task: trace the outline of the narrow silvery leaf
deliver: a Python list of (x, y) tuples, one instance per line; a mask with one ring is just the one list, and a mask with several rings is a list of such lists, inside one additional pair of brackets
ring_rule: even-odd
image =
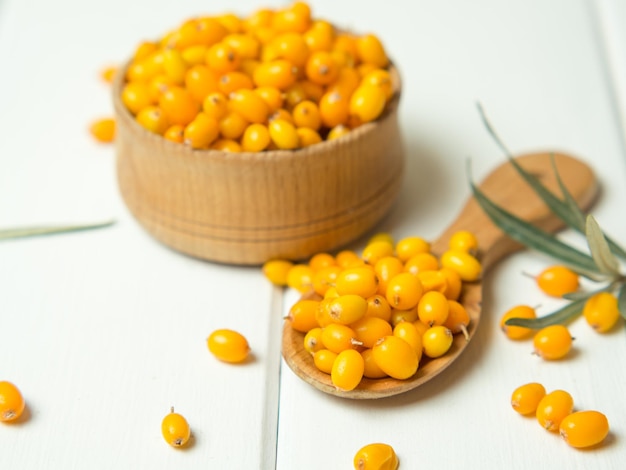
[(540, 329), (550, 325), (567, 323), (576, 317), (581, 314), (586, 299), (580, 299), (570, 303), (548, 315), (532, 319), (520, 318), (510, 318), (505, 323), (506, 325), (515, 326), (519, 326), (534, 329)]
[(564, 201), (558, 201), (565, 206), (563, 210), (569, 213), (571, 217), (572, 223), (568, 225), (582, 233), (584, 233), (585, 227), (585, 215), (565, 185), (561, 178), (557, 168), (554, 153), (551, 153), (550, 157), (551, 159), (551, 163), (556, 180), (563, 195)]
[(625, 320), (626, 318), (626, 284), (623, 284), (620, 289), (618, 296), (618, 308), (621, 315)]
[(590, 256), (562, 242), (550, 234), (515, 216), (494, 203), (484, 195), (476, 185), (470, 182), (475, 199), (494, 223), (512, 238), (528, 247), (535, 249), (559, 260), (577, 270), (593, 273), (598, 272), (598, 268)]
[(586, 221), (586, 235), (592, 257), (600, 270), (610, 275), (620, 276), (619, 263), (617, 259), (613, 254), (610, 249), (603, 233), (594, 217), (589, 215)]
[(591, 291), (578, 291), (570, 293), (565, 294), (561, 297), (568, 300), (576, 300), (587, 299), (592, 296), (598, 293), (602, 292), (606, 292), (612, 290), (615, 286), (612, 284), (607, 284), (607, 285), (599, 289)]
[(3, 240), (29, 237), (64, 233), (89, 230), (107, 227), (115, 223), (113, 220), (99, 223), (81, 225), (47, 226), (30, 227), (6, 229), (0, 230), (0, 241)]

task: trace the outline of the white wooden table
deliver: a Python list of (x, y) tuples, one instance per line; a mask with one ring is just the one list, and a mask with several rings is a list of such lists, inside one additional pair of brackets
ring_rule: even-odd
[[(550, 261), (538, 254), (524, 251), (500, 263), (485, 279), (484, 320), (465, 354), (441, 376), (413, 392), (386, 400), (358, 402), (330, 397), (301, 382), (279, 359), (280, 298), (258, 269), (216, 265), (180, 255), (156, 243), (131, 217), (118, 194), (113, 147), (95, 144), (85, 130), (90, 120), (113, 113), (108, 88), (97, 77), (104, 65), (122, 62), (140, 40), (157, 36), (186, 18), (201, 13), (250, 12), (266, 2), (146, 1), (0, 0), (0, 227), (117, 219), (116, 225), (100, 231), (0, 242), (0, 378), (19, 385), (29, 406), (22, 424), (0, 427), (0, 469), (347, 469), (359, 447), (378, 440), (395, 446), (403, 468), (555, 468), (618, 469), (626, 463), (626, 333), (623, 325), (610, 335), (597, 335), (581, 319), (571, 326), (577, 351), (566, 362), (544, 362), (530, 354), (530, 343), (512, 343), (497, 329), (501, 313), (518, 303), (541, 304), (543, 314), (559, 303), (545, 299), (523, 272), (537, 272)], [(397, 238), (414, 234), (433, 239), (451, 220), (469, 194), (465, 164), (469, 156), (477, 180), (504, 159), (483, 128), (474, 104), (479, 100), (510, 147), (516, 152), (552, 149), (573, 153), (593, 166), (604, 191), (593, 211), (605, 231), (626, 243), (626, 4), (620, 0), (463, 0), (383, 2), (313, 0), (313, 13), (355, 30), (377, 32), (402, 70), (404, 84), (400, 119), (408, 152), (408, 165), (399, 203), (377, 230), (390, 232)], [(509, 398), (514, 387), (531, 380), (570, 391), (579, 409), (597, 409), (608, 415), (613, 431), (601, 449), (578, 452), (510, 409)], [(218, 327), (234, 328), (249, 337), (255, 361), (237, 368), (220, 363), (207, 352), (205, 338)], [(172, 405), (188, 418), (194, 434), (193, 446), (184, 451), (171, 450), (160, 437), (160, 421)], [(582, 245), (580, 237), (566, 231), (563, 238)], [(288, 293), (283, 310), (294, 297)]]

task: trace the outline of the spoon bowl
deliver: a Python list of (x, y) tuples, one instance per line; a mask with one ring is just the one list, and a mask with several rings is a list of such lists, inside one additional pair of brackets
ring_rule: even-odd
[[(434, 359), (423, 357), (416, 374), (407, 380), (397, 380), (392, 378), (374, 379), (364, 378), (355, 390), (345, 391), (336, 388), (332, 383), (329, 375), (317, 370), (312, 357), (303, 347), (304, 334), (292, 329), (288, 320), (283, 326), (282, 353), (286, 363), (303, 380), (323, 392), (336, 396), (353, 399), (372, 399), (388, 397), (410, 391), (436, 377), (461, 355), (475, 334), (481, 318), (482, 285), (480, 281), (464, 284), (459, 301), (466, 309), (470, 317), (467, 337), (461, 334), (454, 335), (452, 347), (444, 356)], [(553, 214), (516, 171), (510, 163), (506, 162), (499, 166), (482, 181), (480, 188), (488, 197), (521, 219), (530, 222), (548, 232), (553, 233), (564, 227), (563, 222)], [(521, 244), (511, 239), (492, 223), (472, 196), (456, 218), (432, 245), (432, 253), (439, 256), (447, 249), (450, 236), (460, 230), (468, 230), (477, 236), (479, 246), (478, 258), (483, 266), (483, 275), (502, 258), (522, 248)], [(598, 195), (598, 184), (591, 168), (574, 157), (558, 153), (554, 155), (557, 170), (561, 179), (580, 207), (584, 210), (589, 208)], [(516, 161), (528, 172), (539, 178), (552, 192), (559, 193), (559, 186), (552, 168), (550, 153), (537, 153), (516, 157)]]

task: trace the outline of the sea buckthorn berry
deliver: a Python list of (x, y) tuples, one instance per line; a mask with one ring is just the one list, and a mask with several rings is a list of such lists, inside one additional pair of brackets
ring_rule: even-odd
[(482, 270), (480, 262), (473, 256), (465, 251), (455, 250), (447, 250), (442, 256), (440, 260), (442, 266), (455, 270), (460, 276), (462, 280), (470, 282), (475, 281), (480, 278)]
[(146, 58), (152, 54), (157, 51), (159, 46), (155, 42), (144, 41), (139, 44), (136, 48), (133, 55), (132, 62), (138, 62)]
[(295, 330), (306, 333), (314, 328), (318, 327), (316, 316), (320, 302), (315, 300), (302, 299), (298, 301), (291, 307), (287, 318), (290, 322), (291, 327)]
[(320, 252), (313, 255), (309, 260), (309, 265), (312, 269), (317, 270), (336, 265), (336, 262), (334, 256), (328, 253), (324, 252)]
[(370, 349), (366, 349), (361, 352), (364, 362), (364, 371), (363, 376), (370, 379), (377, 379), (387, 377), (387, 375), (376, 363), (373, 357), (373, 352), (371, 348)]
[(22, 414), (25, 408), (25, 401), (20, 391), (13, 383), (6, 381), (0, 381), (0, 422), (9, 422), (18, 419)]
[(189, 91), (182, 87), (172, 86), (167, 89), (162, 95), (159, 101), (159, 106), (165, 113), (171, 125), (172, 124), (187, 125), (196, 117), (199, 107)]
[(329, 289), (334, 286), (337, 278), (342, 270), (339, 266), (326, 266), (314, 271), (313, 282), (313, 290), (320, 295), (325, 296)]
[(349, 349), (340, 352), (334, 362), (331, 372), (331, 381), (339, 390), (348, 391), (355, 389), (361, 381), (364, 371), (364, 362), (363, 358), (359, 352), (353, 349)]
[(356, 470), (397, 470), (399, 463), (396, 453), (390, 445), (382, 443), (373, 443), (362, 447), (355, 455), (353, 460), (354, 468)]
[(191, 67), (199, 65), (205, 64), (205, 57), (209, 47), (202, 45), (196, 45), (184, 48), (181, 52), (183, 58)]
[(405, 310), (401, 310), (392, 308), (390, 322), (393, 327), (402, 322), (413, 322), (418, 320), (418, 316), (417, 307), (413, 307), (413, 308)]
[(324, 347), (321, 339), (322, 329), (321, 327), (314, 327), (307, 332), (304, 338), (303, 345), (304, 343), (304, 349), (313, 355)]
[(538, 406), (540, 402), (546, 394), (546, 390), (542, 384), (533, 382), (525, 384), (515, 389), (511, 397), (511, 405), (514, 410), (520, 414), (524, 415), (535, 414)]
[(342, 124), (336, 126), (331, 129), (330, 130), (327, 135), (327, 140), (333, 140), (342, 137), (346, 135), (350, 132), (350, 128)]
[(164, 138), (169, 141), (181, 144), (184, 142), (184, 126), (178, 125), (173, 125), (168, 128), (163, 135)]
[(358, 295), (350, 294), (342, 295), (332, 300), (329, 306), (329, 313), (334, 322), (347, 325), (355, 322), (364, 317), (367, 310), (367, 303), (366, 299)]
[(351, 66), (354, 66), (356, 63), (358, 52), (356, 44), (356, 37), (350, 34), (344, 33), (337, 33), (332, 45), (332, 50), (341, 51), (347, 54), (352, 60)]
[(422, 336), (423, 338), (423, 335), (430, 327), (422, 322), (418, 319), (418, 320), (412, 322), (415, 327), (417, 330)]
[(449, 303), (447, 298), (442, 293), (435, 291), (431, 291), (423, 294), (418, 303), (417, 309), (419, 320), (430, 326), (437, 325), (443, 325), (448, 317), (449, 309)]
[(366, 317), (373, 316), (384, 320), (390, 323), (391, 315), (391, 308), (388, 302), (384, 296), (377, 294), (367, 298), (368, 308), (366, 312)]
[(164, 75), (158, 75), (153, 78), (147, 83), (148, 88), (152, 103), (158, 103), (162, 95), (172, 86), (177, 86), (171, 79)]
[(357, 253), (351, 250), (341, 250), (335, 257), (338, 266), (345, 268), (361, 266), (365, 264), (363, 260), (359, 256)]
[(96, 121), (91, 124), (89, 129), (92, 136), (98, 141), (104, 143), (109, 143), (113, 141), (115, 136), (115, 131), (116, 127), (115, 120), (111, 118), (104, 118)]
[(225, 138), (234, 140), (238, 139), (242, 136), (249, 124), (247, 120), (240, 114), (232, 110), (219, 120), (218, 125), (221, 136)]
[(267, 8), (263, 8), (256, 11), (243, 20), (242, 27), (244, 31), (249, 32), (258, 28), (263, 27), (271, 27), (272, 21), (274, 15), (274, 11)]
[(313, 276), (314, 272), (310, 266), (303, 264), (296, 264), (291, 268), (287, 274), (287, 285), (292, 288), (302, 293), (308, 292), (312, 288)]
[(560, 423), (559, 430), (561, 437), (571, 446), (577, 448), (584, 448), (593, 446), (599, 444), (605, 439), (609, 432), (609, 425), (608, 420), (605, 415), (597, 411), (589, 410), (587, 411), (579, 411), (568, 415)]
[(422, 238), (418, 237), (408, 237), (402, 239), (398, 241), (395, 248), (396, 250), (396, 254), (401, 261), (406, 262), (411, 258), (419, 253), (430, 253), (430, 243)]
[(259, 87), (274, 87), (284, 91), (294, 84), (297, 78), (297, 68), (289, 61), (282, 59), (278, 59), (273, 61), (262, 63), (254, 70), (253, 79), (254, 83)]
[(242, 28), (241, 24), (242, 22), (238, 16), (233, 13), (229, 13), (223, 14), (214, 19), (219, 22), (228, 32), (232, 34), (240, 32)]
[(219, 91), (228, 96), (237, 91), (242, 90), (251, 90), (255, 87), (251, 77), (242, 72), (236, 71), (224, 73), (219, 79), (218, 84)]
[(394, 253), (394, 249), (393, 245), (387, 241), (380, 240), (380, 241), (369, 242), (364, 249), (361, 255), (365, 262), (373, 266), (375, 266), (380, 259), (388, 257), (392, 257)]
[(299, 139), (299, 147), (306, 147), (322, 142), (322, 138), (318, 132), (312, 129), (304, 127), (302, 127), (295, 129)]
[(478, 241), (476, 237), (472, 232), (465, 230), (461, 230), (452, 234), (449, 241), (449, 248), (452, 250), (456, 250), (465, 251), (471, 253), (475, 253), (478, 248)]
[(404, 265), (404, 270), (413, 274), (417, 274), (419, 272), (431, 270), (439, 270), (439, 261), (436, 256), (431, 253), (418, 253), (407, 260)]
[(349, 349), (354, 349), (355, 346), (359, 346), (360, 344), (356, 338), (356, 334), (353, 329), (345, 325), (336, 323), (332, 323), (322, 328), (323, 329), (321, 338), (325, 348), (337, 353)]
[(306, 76), (311, 82), (322, 85), (328, 85), (334, 82), (337, 78), (339, 74), (339, 67), (333, 58), (331, 54), (325, 51), (314, 51), (308, 58), (305, 66)]
[(306, 62), (309, 55), (309, 48), (303, 36), (296, 33), (284, 33), (274, 38), (271, 43), (277, 51), (279, 57), (287, 60), (297, 67), (303, 66)]
[(335, 297), (328, 296), (321, 300), (318, 309), (316, 313), (316, 320), (319, 327), (324, 328), (334, 322), (330, 314), (330, 309), (329, 311), (330, 304)]
[(422, 284), (423, 290), (425, 292), (436, 291), (441, 293), (445, 295), (445, 292), (448, 287), (447, 281), (444, 274), (438, 270), (428, 270), (424, 271), (420, 271), (415, 274)]
[(135, 115), (148, 106), (153, 104), (153, 99), (147, 84), (143, 83), (131, 82), (124, 85), (121, 95), (122, 102), (131, 113)]
[(157, 52), (140, 61), (131, 63), (127, 70), (126, 77), (128, 81), (136, 83), (141, 82), (147, 82), (159, 74), (163, 72), (162, 61), (162, 53)]
[(385, 108), (386, 100), (384, 91), (378, 87), (370, 85), (361, 85), (352, 93), (349, 106), (349, 113), (354, 116), (358, 117), (361, 123), (370, 122), (378, 118)]
[(295, 127), (288, 121), (281, 119), (275, 119), (270, 122), (268, 127), (271, 140), (277, 147), (279, 149), (296, 149), (299, 145), (299, 139)]
[(388, 65), (389, 61), (384, 48), (378, 37), (372, 34), (368, 34), (358, 38), (356, 42), (359, 58), (362, 62), (371, 64), (379, 68), (383, 68)]
[(374, 269), (370, 266), (363, 265), (363, 266), (352, 267), (344, 269), (337, 278), (336, 285), (337, 292), (341, 295), (352, 294), (360, 295), (362, 297), (367, 298), (377, 293), (378, 283)]
[(324, 373), (331, 374), (333, 365), (338, 355), (338, 354), (334, 352), (327, 349), (321, 349), (316, 351), (314, 355), (314, 363), (317, 368)]
[(297, 126), (318, 130), (321, 125), (321, 116), (317, 105), (313, 101), (305, 100), (297, 104), (292, 111), (292, 115), (294, 122)]
[(230, 139), (217, 139), (211, 144), (210, 149), (225, 152), (237, 153), (242, 151), (241, 145), (237, 141)]
[(163, 437), (167, 443), (174, 447), (182, 447), (189, 441), (191, 434), (189, 424), (183, 416), (174, 412), (174, 408), (172, 406), (170, 413), (163, 418), (161, 426), (161, 430)]
[(211, 69), (221, 74), (236, 70), (239, 66), (241, 59), (236, 50), (226, 43), (218, 43), (210, 47), (206, 56), (206, 62)]
[(186, 126), (184, 130), (184, 143), (194, 149), (204, 149), (208, 148), (210, 144), (214, 142), (218, 136), (219, 132), (218, 123), (216, 119), (201, 112), (197, 115), (195, 119)]
[(163, 51), (163, 68), (165, 73), (174, 83), (181, 84), (185, 81), (185, 76), (188, 69), (188, 64), (184, 59), (180, 51), (176, 49), (168, 49)]
[(248, 89), (242, 89), (230, 94), (230, 102), (229, 100), (230, 109), (240, 114), (243, 118), (252, 123), (263, 123), (266, 121), (269, 114), (269, 107), (267, 104), (259, 95)]
[(284, 104), (286, 108), (292, 111), (298, 104), (302, 102), (307, 100), (307, 95), (301, 83), (297, 82), (290, 86), (284, 93)]
[[(395, 276), (403, 272), (404, 266), (402, 262), (395, 256), (384, 256), (376, 261), (374, 265), (375, 272), (379, 282), (378, 289), (378, 293), (382, 295), (386, 295), (388, 283)], [(363, 257), (367, 259), (376, 257), (375, 253), (368, 253), (364, 252)], [(382, 244), (388, 246), (387, 242), (371, 242), (368, 246), (374, 247), (376, 245)]]
[[(332, 299), (336, 298), (340, 296), (339, 294), (334, 286), (334, 282), (333, 281), (333, 285), (329, 287), (323, 295), (324, 299)], [(336, 266), (332, 266), (334, 267), (329, 267), (324, 269), (338, 269), (340, 270), (336, 272), (338, 273), (341, 272), (341, 268), (340, 268)]]
[(391, 335), (383, 338), (372, 348), (374, 360), (379, 367), (389, 376), (399, 380), (404, 380), (413, 376), (417, 371), (419, 362), (417, 354), (410, 344), (400, 338)]
[(554, 297), (561, 297), (566, 294), (574, 292), (578, 289), (579, 283), (579, 277), (575, 272), (564, 266), (553, 266), (546, 269), (539, 274), (536, 279), (539, 288), (545, 293)]
[(532, 319), (536, 318), (536, 312), (534, 308), (524, 305), (520, 305), (512, 308), (506, 312), (501, 318), (500, 323), (500, 327), (509, 339), (515, 340), (527, 338), (535, 331), (529, 328), (519, 326), (507, 325), (506, 321), (512, 318), (517, 318)]
[(290, 112), (283, 108), (277, 110), (269, 116), (268, 121), (268, 122), (272, 123), (271, 122), (278, 119), (286, 121), (292, 124), (293, 125), (294, 124), (293, 119)]
[(424, 351), (424, 354), (431, 358), (436, 358), (442, 356), (448, 352), (452, 345), (453, 339), (453, 334), (449, 329), (440, 325), (430, 327), (423, 335), (422, 339)]
[(201, 102), (211, 93), (218, 91), (219, 87), (218, 82), (219, 76), (208, 67), (205, 65), (195, 65), (187, 70), (185, 77), (185, 84), (186, 88), (191, 94), (196, 101)]
[(274, 87), (264, 86), (266, 87), (259, 87), (254, 89), (255, 94), (256, 93), (265, 101), (269, 108), (271, 113), (272, 113), (283, 107), (283, 97), (282, 93), (278, 88)]
[(288, 32), (303, 33), (308, 29), (311, 23), (310, 10), (301, 4), (303, 2), (298, 2), (298, 6), (295, 5), (288, 8), (276, 11), (273, 16), (271, 25), (273, 29), (279, 32)]
[(232, 363), (239, 363), (243, 361), (248, 357), (250, 350), (248, 343), (245, 337), (238, 332), (228, 329), (218, 329), (211, 333), (207, 341), (208, 347), (211, 353), (217, 358), (222, 361)]
[(609, 331), (617, 322), (620, 316), (617, 298), (609, 292), (600, 292), (590, 297), (585, 303), (583, 310), (583, 315), (590, 326), (598, 332), (603, 333)]
[(303, 34), (305, 41), (311, 52), (324, 51), (330, 51), (334, 40), (335, 31), (333, 26), (329, 22), (322, 20), (316, 20), (308, 31)]
[(372, 348), (380, 338), (387, 336), (392, 335), (392, 329), (390, 324), (384, 320), (379, 318), (370, 316), (371, 317), (365, 317), (355, 322), (350, 325), (355, 333), (357, 341), (360, 341), (365, 348)]
[(222, 119), (224, 117), (228, 114), (228, 100), (225, 95), (220, 92), (214, 92), (207, 95), (203, 102), (203, 112), (209, 116), (211, 116), (218, 120)]
[(393, 94), (393, 86), (391, 78), (389, 71), (382, 69), (376, 69), (368, 73), (361, 79), (360, 84), (365, 85), (375, 86), (381, 89), (385, 96), (386, 100), (390, 99)]
[(219, 22), (215, 18), (204, 17), (191, 19), (187, 21), (180, 27), (178, 37), (175, 46), (179, 48), (183, 48), (200, 44), (210, 46), (220, 41), (228, 34), (228, 30)]
[(423, 288), (419, 279), (410, 273), (403, 272), (390, 279), (387, 285), (386, 297), (390, 305), (394, 308), (402, 310), (407, 310), (416, 306), (423, 294)]
[(571, 348), (573, 340), (567, 328), (562, 325), (552, 325), (542, 329), (536, 333), (533, 339), (534, 349), (534, 353), (546, 360), (556, 360), (565, 357), (569, 352)]
[(559, 430), (559, 426), (565, 417), (572, 413), (573, 407), (573, 400), (571, 396), (568, 392), (561, 390), (556, 390), (545, 395), (540, 401), (537, 406), (536, 413), (536, 417), (540, 425), (545, 429), (551, 432), (555, 432)]
[(418, 357), (418, 361), (421, 360), (423, 349), (422, 338), (423, 334), (420, 333), (414, 323), (412, 322), (403, 321), (396, 324), (393, 330), (393, 335), (404, 340), (414, 349)]
[(459, 274), (454, 270), (447, 268), (440, 268), (439, 271), (445, 279), (445, 286), (443, 290), (444, 295), (450, 300), (458, 300), (462, 290), (462, 281)]
[(386, 232), (379, 232), (374, 235), (368, 240), (368, 244), (380, 241), (384, 241), (390, 244), (395, 247), (395, 243), (394, 238), (390, 233)]
[(237, 52), (238, 56), (242, 59), (254, 59), (259, 56), (260, 44), (258, 40), (251, 35), (237, 33), (226, 36), (222, 41), (222, 42), (228, 45)]
[(260, 152), (266, 149), (269, 145), (271, 140), (268, 128), (263, 124), (251, 124), (245, 130), (241, 140), (242, 150), (249, 152)]
[(451, 330), (453, 334), (462, 333), (467, 340), (469, 340), (469, 335), (467, 329), (470, 322), (470, 317), (465, 307), (457, 301), (452, 300), (448, 300), (449, 308), (448, 315), (443, 325)]
[(332, 128), (347, 123), (349, 115), (349, 95), (338, 91), (332, 91), (324, 94), (320, 100), (319, 104), (320, 116), (325, 127)]
[(276, 285), (283, 286), (287, 286), (287, 278), (289, 270), (295, 265), (291, 261), (279, 259), (270, 260), (265, 263), (262, 268), (262, 272), (269, 281)]
[(170, 124), (166, 115), (158, 106), (148, 106), (140, 111), (136, 116), (136, 120), (142, 127), (151, 132), (161, 135), (167, 130)]

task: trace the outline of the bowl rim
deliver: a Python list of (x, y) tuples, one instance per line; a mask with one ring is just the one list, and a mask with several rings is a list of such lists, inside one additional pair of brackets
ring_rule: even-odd
[(169, 153), (181, 155), (191, 158), (200, 158), (220, 161), (243, 162), (266, 162), (289, 160), (303, 157), (308, 155), (323, 154), (328, 152), (338, 145), (347, 145), (375, 131), (378, 126), (398, 111), (402, 90), (402, 80), (397, 66), (391, 59), (387, 68), (391, 75), (394, 93), (387, 103), (383, 112), (375, 121), (365, 123), (336, 139), (323, 141), (309, 146), (291, 150), (274, 150), (258, 152), (230, 152), (213, 149), (193, 149), (186, 145), (169, 141), (162, 136), (149, 131), (142, 127), (123, 103), (121, 97), (121, 93), (126, 80), (126, 73), (133, 59), (127, 61), (115, 76), (111, 90), (116, 120), (122, 120), (133, 133), (140, 135), (142, 139), (147, 139), (153, 143), (162, 147)]

